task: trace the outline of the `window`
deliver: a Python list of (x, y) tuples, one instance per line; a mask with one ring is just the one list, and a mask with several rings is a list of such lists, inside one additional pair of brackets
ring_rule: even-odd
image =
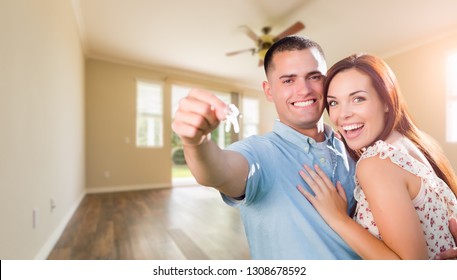
[(448, 83), (447, 96), (446, 104), (447, 102), (446, 119), (446, 142), (452, 142), (457, 143), (457, 81), (457, 53), (456, 53), (448, 57), (447, 66), (447, 79)]
[(172, 116), (173, 118), (179, 106), (179, 101), (184, 98), (188, 95), (191, 89), (192, 88), (182, 86), (174, 85), (172, 85)]
[(252, 135), (257, 135), (259, 131), (259, 100), (255, 98), (243, 97), (242, 102), (242, 110), (243, 134), (243, 138), (246, 138)]
[(136, 130), (136, 147), (163, 147), (163, 86), (159, 83), (145, 82), (137, 81), (137, 101), (136, 105), (137, 107)]

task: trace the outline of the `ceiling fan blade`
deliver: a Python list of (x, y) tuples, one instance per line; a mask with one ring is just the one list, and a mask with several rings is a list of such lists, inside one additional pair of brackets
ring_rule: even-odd
[(242, 25), (244, 26), (240, 26), (240, 27), (247, 36), (257, 43), (258, 42), (259, 38), (256, 33), (252, 31), (253, 30), (248, 27), (248, 26)]
[(301, 22), (299, 21), (297, 22), (285, 30), (281, 33), (276, 36), (275, 35), (274, 41), (276, 41), (282, 38), (296, 33), (300, 31), (305, 28), (305, 25)]
[(247, 52), (252, 52), (252, 54), (254, 54), (256, 49), (254, 48), (248, 48), (250, 49), (246, 49), (230, 52), (225, 54), (228, 56), (231, 56), (242, 53)]

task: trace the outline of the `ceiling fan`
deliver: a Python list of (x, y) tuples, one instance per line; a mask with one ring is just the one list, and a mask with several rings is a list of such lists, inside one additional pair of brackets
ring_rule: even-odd
[(270, 26), (266, 26), (262, 28), (262, 34), (258, 35), (254, 32), (247, 26), (240, 26), (243, 32), (256, 43), (256, 47), (252, 48), (235, 51), (226, 53), (227, 56), (231, 56), (246, 52), (250, 52), (254, 55), (256, 52), (259, 57), (259, 61), (258, 66), (263, 66), (263, 60), (267, 51), (271, 46), (275, 42), (282, 38), (296, 33), (300, 31), (306, 27), (302, 22), (298, 21), (292, 25), (279, 34), (275, 36), (270, 34), (271, 28)]

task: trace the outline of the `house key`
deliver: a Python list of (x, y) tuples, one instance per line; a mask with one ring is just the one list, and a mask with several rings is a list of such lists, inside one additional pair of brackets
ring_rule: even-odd
[(226, 116), (226, 121), (225, 130), (227, 133), (229, 132), (232, 125), (233, 125), (233, 129), (235, 133), (239, 133), (240, 129), (238, 121), (238, 118), (240, 115), (239, 109), (233, 104), (229, 104), (228, 107), (228, 112)]

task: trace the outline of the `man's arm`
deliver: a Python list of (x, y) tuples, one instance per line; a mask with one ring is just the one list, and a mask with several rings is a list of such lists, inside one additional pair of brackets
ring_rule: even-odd
[(213, 94), (206, 91), (193, 89), (187, 97), (181, 100), (179, 106), (172, 124), (172, 129), (181, 139), (183, 143), (185, 158), (188, 166), (198, 183), (206, 186), (210, 186), (215, 188), (227, 195), (233, 197), (239, 197), (243, 195), (245, 190), (245, 183), (248, 173), (248, 161), (240, 154), (235, 152), (222, 150), (214, 142), (209, 139), (209, 135), (213, 130), (217, 128), (221, 121), (225, 119), (228, 111), (227, 105)]

